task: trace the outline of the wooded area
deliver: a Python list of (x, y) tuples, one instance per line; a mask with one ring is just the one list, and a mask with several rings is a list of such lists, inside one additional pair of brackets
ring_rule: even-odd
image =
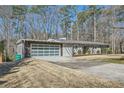
[[(107, 43), (111, 44), (110, 45), (110, 50), (114, 53), (122, 53), (122, 47), (124, 44), (124, 6), (96, 6), (91, 5), (83, 6), (74, 6), (70, 5), (64, 6), (50, 6), (45, 5), (39, 6), (21, 6), (17, 5), (19, 6), (0, 6), (0, 40), (4, 40), (6, 42), (5, 45), (6, 54), (7, 56), (11, 54), (9, 48), (14, 46), (17, 40), (22, 39), (38, 39), (43, 40), (52, 39), (65, 38), (68, 40), (89, 41)], [(12, 53), (11, 57), (14, 54)]]

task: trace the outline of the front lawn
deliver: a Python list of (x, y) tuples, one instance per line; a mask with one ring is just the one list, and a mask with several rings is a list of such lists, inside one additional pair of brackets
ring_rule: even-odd
[(34, 60), (25, 65), (25, 62), (23, 62), (19, 65), (16, 67), (15, 67), (7, 74), (1, 77), (0, 78), (0, 82), (2, 82), (2, 84), (0, 84), (0, 87), (8, 88), (7, 87), (11, 88), (15, 87), (16, 88), (23, 88), (27, 87), (32, 88), (36, 87), (36, 88), (40, 87), (39, 88), (43, 87), (48, 88), (52, 87), (56, 88), (59, 87), (65, 88), (65, 87), (69, 88), (70, 87), (79, 88), (83, 88), (83, 87), (87, 88), (96, 87), (94, 88), (102, 87), (106, 88), (107, 87), (111, 88), (114, 87), (124, 87), (123, 85), (117, 82), (112, 81), (97, 77), (84, 72), (85, 71), (79, 71), (64, 67), (56, 65), (55, 64), (40, 60)]
[(102, 61), (111, 63), (124, 64), (124, 58), (108, 58), (104, 59), (101, 59)]

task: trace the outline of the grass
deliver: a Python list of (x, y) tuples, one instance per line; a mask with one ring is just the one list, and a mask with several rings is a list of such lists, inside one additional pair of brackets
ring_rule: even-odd
[(12, 87), (10, 88), (14, 87), (18, 88), (25, 87), (23, 88), (28, 87), (32, 88), (37, 87), (35, 88), (42, 87), (46, 87), (44, 88), (50, 87), (48, 88), (53, 87), (58, 88), (56, 87), (62, 88), (60, 87), (64, 88), (67, 87), (67, 88), (71, 87), (78, 88), (89, 88), (95, 87), (99, 88), (103, 87), (105, 88), (120, 87), (124, 87), (123, 85), (117, 82), (115, 82), (104, 79), (91, 75), (88, 74), (82, 71), (81, 72), (79, 71), (64, 67), (60, 66), (47, 62), (39, 60), (35, 60), (28, 62), (28, 64), (24, 63), (26, 62), (23, 62), (17, 66), (12, 69), (9, 73), (4, 76), (3, 75), (0, 79), (0, 82), (2, 82), (2, 84), (0, 84), (0, 87)]
[(77, 59), (80, 59), (93, 61), (106, 62), (111, 63), (124, 64), (124, 55), (122, 54), (117, 54), (113, 55), (95, 55), (87, 56), (77, 57)]
[(124, 58), (109, 58), (107, 59), (102, 59), (102, 61), (110, 63), (123, 64), (124, 64)]

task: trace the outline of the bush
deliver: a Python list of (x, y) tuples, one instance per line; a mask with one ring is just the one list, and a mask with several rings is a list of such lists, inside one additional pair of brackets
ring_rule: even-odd
[(102, 48), (102, 53), (104, 53), (111, 54), (112, 52), (112, 48)]
[(97, 50), (97, 54), (100, 54), (100, 50)]
[(81, 50), (78, 50), (78, 54), (81, 55)]
[(7, 62), (13, 61), (13, 58), (7, 56), (5, 59), (5, 56), (3, 57), (4, 59), (3, 60)]
[(110, 54), (112, 53), (112, 48), (107, 48), (107, 53)]

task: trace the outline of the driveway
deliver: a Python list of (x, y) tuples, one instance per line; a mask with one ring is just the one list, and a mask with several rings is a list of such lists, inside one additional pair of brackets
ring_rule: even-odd
[(112, 80), (119, 81), (120, 83), (124, 83), (124, 65), (123, 64), (119, 64), (109, 63), (111, 64), (106, 64), (97, 66), (93, 66), (86, 69), (84, 70), (92, 74), (102, 77)]
[(60, 56), (56, 57), (58, 56), (52, 57), (53, 56), (50, 57), (46, 56), (44, 57), (34, 57), (35, 59), (39, 59), (51, 62), (58, 62), (56, 63), (61, 62), (68, 62), (75, 61), (77, 60), (73, 57), (62, 57)]
[(119, 64), (109, 63), (97, 61), (91, 60), (93, 61), (89, 60), (77, 59), (73, 57), (56, 57), (52, 58), (43, 58), (43, 59), (53, 63), (59, 65), (70, 68), (82, 71), (84, 71), (91, 74), (96, 75), (96, 76), (108, 79), (121, 82), (122, 83), (124, 83), (124, 64)]

